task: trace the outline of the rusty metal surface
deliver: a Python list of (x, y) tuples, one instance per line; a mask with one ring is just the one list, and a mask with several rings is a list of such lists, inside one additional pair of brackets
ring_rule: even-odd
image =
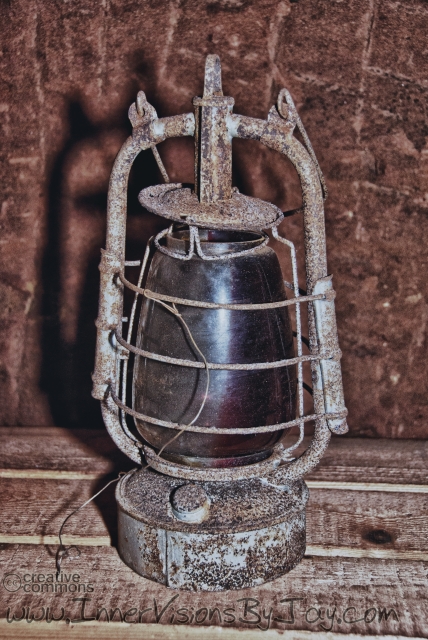
[(168, 219), (202, 228), (240, 230), (253, 230), (257, 231), (270, 228), (281, 223), (284, 216), (280, 209), (274, 205), (256, 198), (246, 196), (234, 190), (229, 199), (215, 202), (200, 202), (195, 192), (179, 183), (150, 186), (139, 193), (139, 203), (150, 211)]
[[(116, 488), (116, 498), (121, 509), (133, 517), (153, 526), (158, 525), (167, 530), (191, 532), (211, 532), (244, 531), (264, 527), (281, 522), (284, 518), (284, 513), (291, 515), (300, 511), (306, 504), (310, 493), (302, 479), (292, 482), (282, 482), (273, 474), (260, 478), (246, 479), (224, 483), (213, 481), (200, 481), (186, 480), (159, 473), (150, 468), (135, 469), (122, 478)], [(209, 517), (201, 523), (183, 523), (174, 516), (171, 505), (171, 499), (178, 487), (200, 486), (210, 501)]]
[(139, 92), (136, 103), (130, 106), (129, 115), (133, 128), (133, 134), (123, 145), (115, 161), (110, 180), (108, 196), (106, 248), (100, 264), (101, 280), (98, 317), (97, 322), (97, 340), (95, 366), (93, 376), (93, 397), (101, 401), (103, 418), (109, 433), (119, 448), (135, 462), (141, 463), (140, 445), (126, 433), (120, 421), (118, 408), (108, 395), (108, 391), (111, 387), (118, 388), (118, 366), (119, 354), (111, 337), (112, 330), (122, 327), (123, 303), (123, 289), (116, 277), (117, 272), (122, 270), (125, 262), (125, 246), (127, 211), (127, 188), (130, 170), (138, 154), (145, 149), (150, 148), (169, 137), (194, 135), (194, 114), (158, 119), (156, 112), (146, 100), (143, 92)]
[[(267, 126), (261, 131), (259, 121), (253, 124), (247, 119), (237, 122), (236, 126), (245, 136), (258, 139), (267, 146), (280, 152), (288, 157), (298, 172), (301, 183), (303, 204), (306, 280), (308, 293), (313, 293), (316, 283), (328, 275), (327, 267), (323, 201), (323, 189), (324, 181), (317, 162), (310, 157), (314, 155), (311, 146), (306, 150), (293, 135), (296, 124), (305, 133), (290, 94), (285, 89), (280, 93), (279, 106), (280, 114), (273, 106), (268, 116)], [(338, 376), (331, 376), (323, 381), (321, 368), (318, 362), (311, 363), (312, 375), (314, 407), (317, 414), (323, 415), (326, 410), (324, 397), (335, 397), (337, 404), (344, 408), (343, 389), (340, 371)], [(315, 318), (316, 310), (311, 302), (308, 306), (309, 326), (309, 335), (311, 351), (317, 348), (319, 338)], [(325, 342), (331, 342), (338, 352), (337, 330), (335, 324), (330, 323), (323, 327)], [(331, 423), (333, 431), (344, 434), (348, 429), (345, 417), (338, 419), (332, 418)], [(320, 458), (309, 452), (306, 462), (310, 464)], [(284, 96), (286, 100), (286, 107), (283, 101)], [(242, 131), (247, 126), (248, 132)]]
[(328, 276), (317, 281), (313, 289), (314, 293), (321, 293), (326, 294), (324, 299), (314, 301), (315, 317), (316, 326), (319, 348), (322, 353), (329, 353), (328, 357), (321, 357), (319, 362), (323, 381), (323, 388), (326, 416), (330, 430), (334, 433), (341, 434), (348, 430), (345, 418), (334, 418), (333, 414), (342, 413), (346, 411), (344, 400), (340, 362), (341, 354), (338, 343), (334, 299), (327, 294), (333, 291), (332, 282), (332, 276)]
[(119, 554), (123, 561), (135, 571), (141, 575), (161, 584), (167, 585), (167, 564), (166, 559), (167, 537), (168, 533), (164, 529), (149, 525), (136, 519), (129, 515), (118, 506), (118, 546)]
[(175, 511), (179, 513), (190, 513), (199, 509), (207, 502), (208, 498), (206, 491), (201, 487), (203, 486), (193, 483), (183, 485), (176, 490), (175, 490), (171, 496), (171, 503), (174, 515), (176, 515)]
[(169, 476), (188, 480), (209, 481), (220, 483), (263, 477), (267, 475), (278, 468), (284, 457), (284, 448), (282, 444), (278, 443), (273, 447), (273, 451), (269, 457), (258, 462), (250, 462), (246, 461), (244, 456), (235, 458), (233, 466), (227, 466), (223, 468), (214, 466), (205, 468), (203, 465), (204, 458), (200, 458), (192, 457), (193, 464), (183, 464), (166, 456), (162, 457), (158, 455), (150, 446), (144, 445), (143, 450), (145, 458), (149, 466), (153, 469)]
[(175, 589), (206, 591), (216, 591), (240, 589), (257, 586), (273, 580), (292, 570), (302, 559), (305, 551), (306, 543), (305, 514), (304, 510), (292, 515), (284, 514), (284, 520), (277, 524), (249, 531), (216, 534), (171, 532), (167, 533), (167, 552), (168, 586)]
[(201, 203), (214, 203), (220, 201), (227, 201), (232, 195), (232, 186), (230, 178), (232, 170), (232, 141), (227, 126), (227, 117), (232, 111), (235, 99), (223, 96), (221, 76), (221, 69), (219, 57), (215, 55), (208, 55), (206, 59), (205, 72), (204, 93), (202, 98), (195, 97), (193, 101), (195, 112), (195, 190)]
[[(263, 480), (257, 479), (223, 484), (218, 482), (188, 483), (145, 469), (131, 472), (121, 480), (116, 489), (116, 497), (119, 508), (119, 552), (123, 560), (137, 573), (173, 588), (212, 591), (250, 587), (274, 579), (292, 569), (301, 559), (305, 550), (305, 509), (309, 493), (304, 481), (286, 484), (277, 482), (274, 477)], [(179, 505), (185, 509), (187, 504), (194, 508), (206, 496), (209, 508), (203, 521), (195, 522), (183, 521), (175, 516), (172, 502), (180, 489), (185, 494)], [(191, 493), (196, 488), (195, 496)]]
[(285, 512), (283, 522), (260, 529), (239, 532), (207, 533), (196, 533), (165, 530), (159, 527), (151, 526), (134, 519), (119, 508), (118, 520), (119, 528), (119, 541), (118, 548), (120, 557), (132, 570), (146, 578), (157, 582), (173, 589), (196, 591), (222, 591), (254, 587), (276, 579), (293, 569), (303, 558), (306, 545), (305, 510), (287, 517)]

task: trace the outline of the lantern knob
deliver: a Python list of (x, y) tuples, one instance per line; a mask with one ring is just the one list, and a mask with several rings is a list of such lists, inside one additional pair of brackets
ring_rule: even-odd
[(204, 488), (198, 484), (190, 483), (179, 487), (174, 491), (171, 497), (171, 505), (174, 516), (178, 519), (185, 522), (199, 523), (205, 520), (209, 513), (210, 500)]

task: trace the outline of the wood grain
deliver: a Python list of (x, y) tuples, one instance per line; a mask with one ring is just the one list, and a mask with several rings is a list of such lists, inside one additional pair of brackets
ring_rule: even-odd
[[(353, 491), (364, 491), (415, 493), (428, 493), (428, 485), (408, 484), (398, 484), (374, 482), (346, 482), (323, 480), (306, 480), (308, 487), (316, 489), (331, 489)], [(102, 479), (103, 475), (96, 471), (71, 471), (55, 470), (33, 469), (0, 469), (0, 478), (20, 479), (46, 479), (59, 480), (63, 479), (74, 480)]]
[(398, 440), (363, 438), (333, 437), (330, 444), (319, 465), (312, 473), (307, 475), (307, 480), (364, 483), (368, 482), (396, 484), (413, 484), (428, 485), (428, 441), (416, 440)]
[(307, 522), (308, 544), (336, 547), (348, 547), (362, 549), (377, 549), (401, 551), (411, 550), (426, 551), (426, 541), (428, 537), (428, 494), (416, 494), (340, 491), (322, 489), (318, 490), (311, 489), (307, 512)]
[[(92, 598), (87, 602), (86, 617), (92, 617), (101, 607), (121, 609), (122, 615), (134, 607), (140, 611), (148, 609), (142, 616), (142, 622), (155, 623), (157, 609), (159, 624), (176, 623), (187, 615), (193, 629), (198, 626), (192, 616), (205, 607), (212, 610), (218, 607), (220, 614), (213, 614), (212, 624), (229, 628), (257, 629), (257, 613), (260, 617), (259, 625), (263, 629), (272, 628), (321, 632), (331, 629), (333, 633), (352, 633), (366, 635), (408, 636), (422, 638), (428, 636), (428, 593), (426, 577), (426, 563), (395, 560), (332, 558), (313, 557), (304, 559), (290, 574), (260, 587), (232, 592), (208, 593), (176, 592), (138, 576), (122, 563), (113, 547), (80, 547), (80, 557), (64, 559), (62, 569), (64, 575), (77, 574), (80, 583), (93, 586), (91, 593), (24, 593), (21, 589), (13, 593), (0, 591), (0, 614), (4, 617), (9, 606), (9, 619), (14, 612), (18, 618), (27, 607), (37, 616), (41, 616), (41, 607), (50, 607), (50, 613), (59, 617), (64, 606), (65, 617), (80, 618), (81, 604), (72, 598), (85, 596)], [(0, 550), (0, 565), (3, 574), (12, 572), (22, 577), (28, 575), (46, 576), (55, 572), (54, 548), (41, 546), (10, 545)], [(302, 598), (294, 603), (294, 621), (286, 623), (273, 619), (291, 620), (289, 602), (281, 602), (286, 598)], [(30, 628), (23, 622), (12, 622), (10, 628)], [(234, 622), (223, 613), (226, 608), (233, 609)], [(86, 637), (86, 625), (79, 625), (79, 637)], [(385, 607), (387, 611), (395, 610), (386, 621), (382, 612)], [(169, 606), (160, 618), (160, 613), (169, 601)], [(327, 608), (333, 620), (326, 619)], [(251, 614), (249, 606), (254, 606), (255, 614)], [(210, 624), (207, 618), (202, 622), (203, 626)], [(149, 637), (141, 627), (142, 637)], [(245, 598), (249, 598), (245, 615)], [(177, 612), (184, 607), (188, 612)], [(116, 611), (116, 623), (120, 616)], [(124, 634), (127, 627), (123, 622)]]
[[(0, 427), (0, 470), (28, 470), (36, 474), (42, 471), (77, 472), (97, 477), (116, 470), (127, 470), (132, 467), (132, 463), (118, 451), (105, 431), (71, 430), (52, 427)], [(333, 437), (329, 447), (316, 470), (307, 476), (308, 482), (350, 482), (357, 486), (362, 483), (375, 483), (407, 485), (428, 485), (428, 441), (416, 440), (395, 440)], [(308, 445), (308, 439), (305, 439), (304, 447)]]
[(86, 480), (102, 478), (104, 476), (98, 471), (86, 471), (86, 472), (59, 470), (29, 469), (0, 469), (0, 478), (35, 480), (47, 479), (62, 480)]
[[(428, 535), (428, 494), (421, 494), (368, 492), (340, 490), (311, 489), (307, 512), (307, 543), (312, 550), (308, 553), (326, 555), (355, 555), (357, 548), (359, 556), (427, 559), (426, 542)], [(32, 480), (1, 478), (0, 483), (3, 506), (0, 528), (0, 543), (56, 544), (58, 531), (65, 517), (100, 489), (106, 481), (99, 480)], [(114, 498), (114, 486), (110, 486), (104, 493), (69, 520), (64, 531), (66, 543), (106, 545), (116, 541), (116, 506)]]
[[(307, 486), (311, 489), (334, 489), (338, 490), (370, 492), (374, 491), (384, 493), (384, 492), (403, 493), (428, 493), (428, 485), (410, 484), (398, 484), (375, 482), (350, 482), (319, 480), (306, 480)], [(2, 476), (0, 471), (0, 478)]]
[[(149, 623), (144, 625), (144, 640), (214, 640), (218, 638), (222, 640), (260, 640), (261, 636), (265, 640), (343, 640), (343, 633), (321, 632), (298, 630), (291, 631), (287, 630), (283, 631), (272, 629), (262, 632), (258, 629), (235, 629), (211, 626), (204, 627), (198, 626), (192, 627), (188, 625), (176, 626), (164, 626)], [(5, 639), (46, 640), (72, 636), (76, 637), (76, 625), (52, 622), (52, 623), (41, 622), (29, 628), (23, 625), (10, 627), (5, 620), (0, 620), (0, 637)], [(122, 637), (128, 640), (141, 640), (142, 636), (141, 630), (138, 625), (112, 622), (108, 625), (97, 622), (88, 622), (83, 629), (79, 629), (86, 640), (117, 640)], [(346, 634), (346, 640), (374, 640), (380, 636), (355, 634)], [(413, 637), (392, 635), (382, 636), (383, 640), (423, 640)]]
[(71, 430), (55, 427), (0, 427), (0, 469), (34, 470), (78, 472), (94, 475), (102, 475), (110, 472), (117, 467), (128, 469), (133, 465), (118, 449), (105, 431)]

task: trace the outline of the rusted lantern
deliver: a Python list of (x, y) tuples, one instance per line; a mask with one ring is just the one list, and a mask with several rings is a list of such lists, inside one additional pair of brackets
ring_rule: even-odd
[[(289, 92), (283, 89), (265, 121), (233, 114), (233, 99), (222, 95), (220, 59), (210, 54), (206, 61), (204, 95), (194, 99), (194, 113), (159, 119), (141, 91), (129, 112), (133, 133), (120, 150), (111, 175), (108, 203), (107, 247), (102, 253), (97, 347), (93, 395), (100, 400), (105, 424), (114, 441), (139, 467), (121, 479), (116, 492), (119, 515), (119, 551), (123, 560), (137, 573), (171, 587), (196, 590), (224, 590), (258, 585), (288, 572), (302, 559), (305, 549), (305, 508), (309, 493), (302, 477), (318, 463), (333, 433), (347, 431), (331, 277), (327, 273), (323, 204), (326, 188), (316, 159)], [(273, 204), (240, 194), (232, 185), (232, 138), (254, 139), (290, 158), (301, 180), (305, 237), (306, 292), (299, 291), (295, 245), (276, 231), (285, 215)], [(125, 261), (127, 183), (130, 169), (138, 153), (151, 147), (166, 182), (143, 190), (138, 197), (142, 206), (168, 220), (168, 226), (148, 243), (142, 262)], [(192, 135), (195, 140), (195, 187), (171, 184), (155, 146), (166, 138)], [(293, 283), (284, 282), (276, 253), (269, 247), (267, 230), (290, 250)], [(305, 415), (303, 369), (306, 362), (312, 371), (313, 410)], [(315, 423), (313, 438), (303, 454), (294, 459), (292, 454), (303, 441), (305, 423)], [(301, 305), (307, 305), (309, 342), (304, 352), (301, 328)], [(134, 291), (134, 302), (127, 318), (123, 317), (124, 287)], [(299, 427), (297, 441), (287, 448), (283, 436), (293, 427)], [(138, 282), (130, 282), (126, 268), (140, 266)], [(288, 311), (294, 306), (295, 329), (293, 333)], [(297, 125), (306, 147), (292, 135)], [(132, 379), (131, 403), (127, 397), (127, 380)]]

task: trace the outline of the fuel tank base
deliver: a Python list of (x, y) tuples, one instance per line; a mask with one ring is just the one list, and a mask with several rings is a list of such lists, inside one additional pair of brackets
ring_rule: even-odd
[(306, 508), (309, 492), (303, 479), (291, 484), (278, 484), (277, 476), (230, 482), (189, 482), (161, 474), (149, 468), (132, 471), (121, 479), (115, 492), (118, 505), (118, 539), (119, 553), (123, 561), (138, 574), (174, 589), (198, 591), (222, 591), (257, 586), (275, 579), (293, 569), (303, 557), (306, 545)]

